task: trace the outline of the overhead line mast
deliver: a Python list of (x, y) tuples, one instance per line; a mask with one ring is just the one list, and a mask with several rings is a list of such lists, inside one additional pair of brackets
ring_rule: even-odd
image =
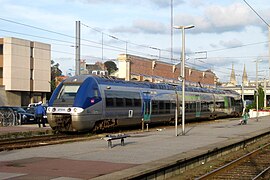
[(80, 75), (80, 21), (76, 21), (76, 37), (75, 52), (76, 52), (75, 55), (76, 53), (75, 57), (76, 73), (75, 71), (76, 75)]
[[(270, 43), (270, 27), (269, 23), (266, 22), (262, 17), (263, 16), (260, 16), (258, 12), (245, 0), (243, 0), (255, 14), (268, 26), (268, 38)], [(268, 42), (268, 44), (269, 48), (268, 46), (269, 52), (269, 84), (270, 82), (270, 45)]]

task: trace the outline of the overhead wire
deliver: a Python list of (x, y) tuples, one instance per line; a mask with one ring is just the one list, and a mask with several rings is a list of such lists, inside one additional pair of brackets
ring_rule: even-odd
[[(98, 42), (92, 41), (88, 39), (81, 38), (82, 41), (84, 41), (95, 44), (97, 45), (84, 44), (83, 42), (81, 45), (87, 47), (98, 48), (102, 48), (101, 45), (105, 46), (107, 47), (103, 47), (104, 49), (114, 51), (120, 51), (124, 52), (127, 50), (124, 48), (110, 45)], [(0, 17), (0, 20), (31, 28), (48, 32), (67, 37), (74, 39), (76, 38), (73, 36), (42, 28), (41, 28), (23, 23), (18, 22)], [(42, 36), (33, 35), (2, 29), (0, 29), (0, 31), (28, 36), (39, 38), (66, 43), (68, 44), (63, 44), (63, 46), (69, 46), (71, 47), (74, 42), (72, 42), (64, 40), (60, 40), (55, 38), (51, 38)], [(91, 29), (104, 34), (114, 39), (134, 45), (141, 47), (148, 48), (152, 49), (151, 48), (151, 46), (143, 45), (142, 45), (128, 41), (123, 40), (109, 34), (102, 32), (102, 31), (87, 25), (83, 23), (80, 23), (83, 25)], [(153, 57), (159, 57), (159, 59), (164, 61), (164, 62), (168, 61), (167, 63), (171, 62), (171, 58), (163, 56), (159, 56), (139, 51), (131, 50), (133, 49), (128, 49), (128, 52), (130, 52), (142, 55)], [(268, 43), (268, 41), (264, 42), (261, 42), (246, 44), (229, 48), (218, 49), (206, 51), (209, 52), (214, 52), (226, 50), (230, 49), (243, 47), (247, 46), (256, 45), (264, 43)], [(74, 53), (70, 53), (52, 50), (55, 52), (70, 54), (74, 55)], [(156, 48), (162, 51), (165, 51), (170, 52), (169, 50)], [(238, 57), (221, 57), (223, 58), (236, 58)], [(173, 61), (177, 62), (180, 60), (176, 59), (173, 59)], [(215, 58), (213, 57), (209, 57), (206, 59)], [(192, 65), (200, 67), (199, 66), (195, 64)], [(212, 65), (213, 64), (205, 63), (206, 64)]]
[(243, 0), (251, 9), (265, 24), (269, 27), (270, 27), (269, 23), (266, 22), (262, 17), (263, 16), (259, 16), (261, 15), (249, 4), (246, 0)]
[[(71, 38), (75, 39), (75, 37), (70, 35), (65, 34), (54, 31), (41, 28), (23, 23), (18, 22), (0, 17), (0, 21), (1, 20), (19, 25), (20, 25), (36, 29), (52, 33)], [(150, 48), (150, 50), (152, 46), (142, 45), (128, 41), (123, 40), (116, 37), (112, 35), (105, 33), (102, 31), (92, 27), (83, 23), (80, 23), (83, 25), (97, 32), (102, 33), (110, 37), (123, 42), (127, 42), (134, 45), (139, 46), (146, 48)], [(0, 30), (1, 31), (2, 31), (19, 34), (22, 35), (35, 37), (40, 38), (57, 41), (69, 43), (73, 44), (73, 42), (69, 42), (64, 40), (60, 40), (52, 38), (49, 38), (41, 36), (31, 35), (23, 33), (20, 33), (12, 31), (1, 29)], [(264, 43), (268, 43), (268, 41), (264, 42), (252, 43), (238, 46), (227, 48), (217, 49), (213, 50), (209, 50), (206, 52), (213, 52), (226, 50), (230, 49), (243, 47), (247, 46), (260, 44)], [(107, 50), (112, 50), (116, 51), (118, 50), (116, 49), (125, 51), (125, 48), (123, 48), (106, 44), (102, 44), (105, 46), (108, 46)], [(155, 55), (154, 55), (138, 51), (136, 51), (129, 49), (129, 52), (132, 52), (137, 53), (143, 55), (154, 57), (158, 57)], [(99, 45), (103, 45), (99, 42), (97, 42), (82, 38), (81, 39), (81, 40)], [(81, 44), (82, 46), (86, 46), (96, 48), (100, 48), (102, 47), (86, 44)], [(167, 60), (172, 60), (169, 58), (160, 56), (160, 59)], [(157, 48), (160, 49), (160, 50), (170, 52), (169, 50)], [(177, 61), (177, 59), (174, 59), (174, 61)]]

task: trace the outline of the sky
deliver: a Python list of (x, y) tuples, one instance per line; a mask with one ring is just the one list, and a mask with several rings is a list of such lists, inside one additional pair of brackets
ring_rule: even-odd
[[(233, 65), (238, 83), (241, 83), (244, 66), (245, 66), (249, 80), (256, 80), (256, 61), (260, 59), (258, 66), (259, 79), (269, 78), (269, 45), (268, 21), (270, 24), (270, 4), (268, 0), (151, 0), (45, 0), (33, 1), (29, 0), (0, 0), (1, 7), (0, 16), (0, 37), (14, 37), (51, 44), (51, 58), (58, 64), (64, 75), (75, 70), (75, 21), (81, 21), (81, 59), (85, 59), (87, 63), (94, 63), (98, 61), (116, 60), (118, 55), (125, 53), (163, 61), (174, 64), (179, 63), (182, 47), (182, 32), (178, 29), (174, 29), (171, 37), (171, 19), (174, 26), (181, 26), (194, 25), (194, 28), (185, 30), (185, 42), (186, 62), (187, 66), (201, 70), (211, 69), (223, 83), (229, 81), (232, 67)], [(251, 8), (251, 7), (259, 14), (257, 15)]]

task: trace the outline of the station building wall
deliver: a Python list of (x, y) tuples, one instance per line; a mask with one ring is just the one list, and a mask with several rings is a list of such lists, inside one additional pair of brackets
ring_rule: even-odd
[(50, 88), (51, 54), (51, 46), (48, 44), (32, 41), (11, 37), (6, 37), (4, 38), (0, 38), (0, 84), (5, 93), (1, 92), (2, 98), (5, 100), (0, 100), (0, 105), (14, 105), (23, 106), (27, 105), (33, 102), (40, 101), (46, 102), (46, 93), (50, 92)]
[[(150, 59), (136, 56), (127, 54), (122, 54), (118, 56), (119, 68), (118, 77), (127, 80), (149, 81), (152, 82), (179, 82), (179, 77), (181, 72), (181, 68), (180, 63), (176, 65), (160, 61), (154, 59)], [(208, 70), (209, 71), (202, 71), (187, 67), (185, 67), (185, 74), (186, 82), (195, 85), (195, 84), (199, 85), (199, 84), (207, 86), (215, 86), (217, 79), (216, 75), (212, 72)]]

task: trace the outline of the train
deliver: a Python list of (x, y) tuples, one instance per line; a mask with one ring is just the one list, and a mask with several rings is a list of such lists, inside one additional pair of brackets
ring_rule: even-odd
[[(119, 80), (91, 75), (79, 75), (68, 78), (60, 83), (54, 91), (49, 101), (47, 109), (47, 116), (48, 122), (53, 130), (62, 131), (101, 131), (108, 128), (137, 125), (143, 122), (148, 123), (167, 123), (175, 121), (176, 113), (180, 120), (182, 112), (182, 86), (170, 84)], [(234, 91), (203, 88), (199, 87), (185, 87), (185, 117), (186, 121), (190, 121), (204, 119), (215, 119), (221, 117), (241, 116), (243, 109), (243, 103), (240, 95)]]

